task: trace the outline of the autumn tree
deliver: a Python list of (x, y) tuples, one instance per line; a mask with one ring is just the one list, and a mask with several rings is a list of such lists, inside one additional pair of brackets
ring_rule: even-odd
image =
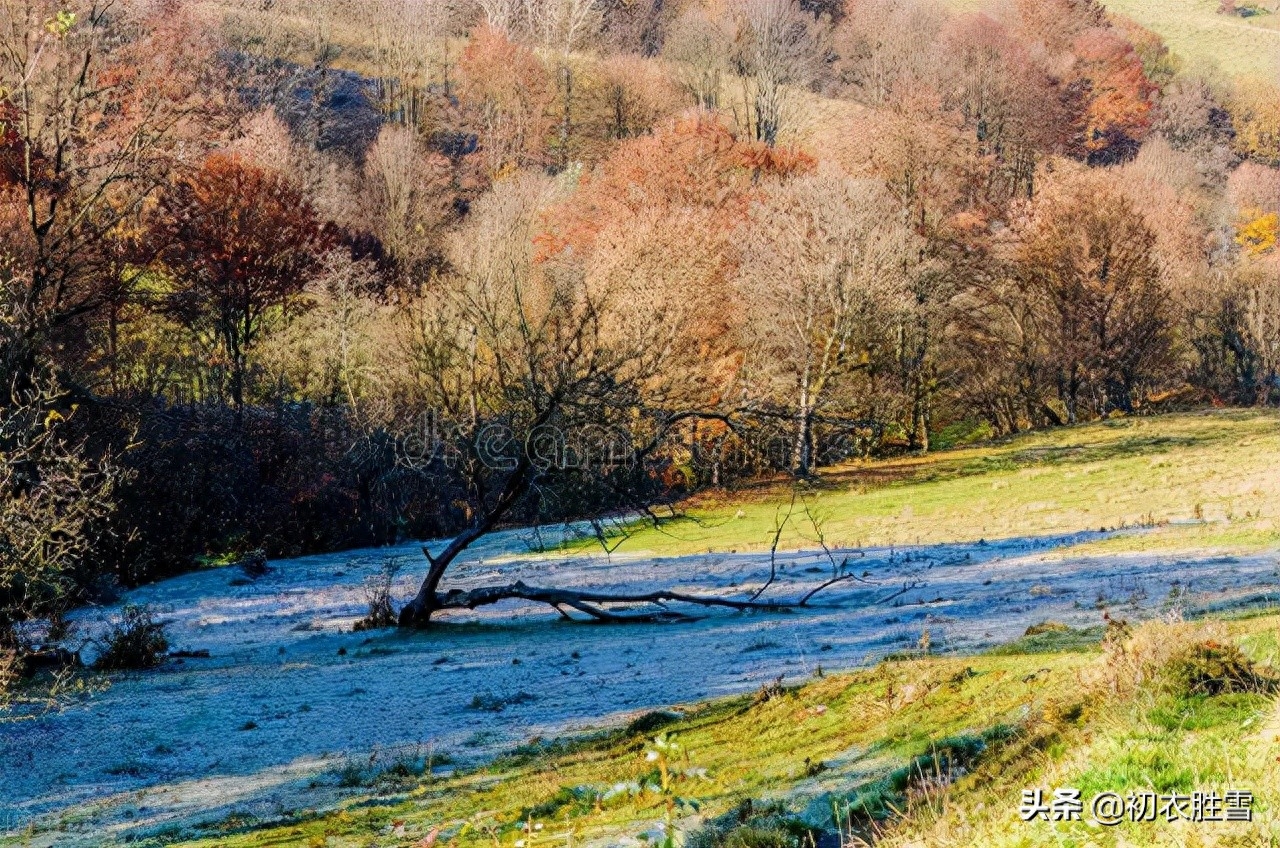
[(478, 139), (480, 155), (490, 176), (499, 175), (509, 168), (546, 164), (548, 140), (554, 124), (555, 84), (536, 55), (495, 27), (483, 26), (475, 30), (459, 61), (459, 94), (466, 104)]
[[(533, 240), (539, 211), (555, 198), (555, 184), (529, 176), (505, 181), (475, 209), (468, 227), (459, 234), (451, 252), (453, 273), (436, 278), (408, 318), (406, 344), (416, 368), (412, 391), (418, 407), (435, 411), (405, 454), (427, 473), (452, 465), (465, 481), (466, 528), (439, 553), (426, 552), (430, 566), (417, 594), (400, 612), (401, 625), (424, 626), (438, 610), (531, 595), (523, 585), (494, 589), (490, 594), (438, 592), (441, 583), (456, 557), (524, 505), (553, 495), (555, 481), (574, 476), (626, 475), (640, 445), (633, 441), (633, 415), (646, 415), (646, 400), (661, 372), (665, 338), (674, 331), (662, 312), (629, 303), (608, 286), (591, 284), (571, 257), (557, 257), (535, 265)], [(585, 611), (583, 603), (570, 601), (567, 605)]]
[(20, 631), (20, 625), (37, 618), (58, 618), (82, 597), (78, 592), (87, 582), (101, 538), (110, 533), (109, 520), (115, 509), (113, 494), (121, 473), (108, 459), (89, 459), (65, 417), (54, 410), (65, 406), (50, 375), (37, 376), (0, 407), (0, 569), (0, 698), (11, 681), (5, 675), (35, 647)]
[(584, 133), (596, 141), (596, 148), (605, 153), (617, 142), (652, 132), (660, 122), (674, 118), (684, 107), (678, 88), (659, 65), (651, 61), (634, 56), (617, 56), (601, 61), (596, 69), (596, 77), (589, 91), (584, 94), (580, 120)]
[(1192, 156), (1204, 182), (1208, 185), (1222, 185), (1236, 161), (1236, 155), (1232, 148), (1235, 132), (1231, 115), (1224, 103), (1219, 87), (1211, 80), (1199, 76), (1179, 75), (1163, 88), (1153, 131), (1164, 137), (1174, 149)]
[(694, 106), (710, 111), (720, 108), (724, 82), (729, 72), (729, 60), (733, 39), (730, 23), (697, 6), (689, 6), (673, 24), (669, 35), (664, 44), (663, 55), (672, 63), (675, 78), (690, 98)]
[(172, 281), (172, 289), (161, 296), (160, 308), (208, 338), (224, 357), (231, 401), (238, 410), (244, 405), (250, 353), (266, 321), (277, 311), (288, 309), (320, 266), (321, 255), (332, 245), (332, 236), (320, 222), (308, 202), (285, 177), (225, 155), (213, 155), (192, 176), (179, 178), (164, 192), (149, 235), (166, 274)]
[(736, 30), (731, 62), (743, 85), (742, 122), (755, 139), (772, 146), (777, 143), (788, 119), (795, 88), (806, 88), (818, 74), (824, 53), (825, 28), (800, 10), (795, 0), (742, 0), (733, 11)]
[(739, 294), (745, 309), (742, 327), (745, 347), (751, 352), (751, 367), (763, 384), (759, 390), (788, 409), (795, 426), (791, 468), (798, 475), (809, 475), (815, 463), (814, 424), (818, 415), (841, 412), (840, 383), (892, 348), (893, 341), (886, 331), (907, 304), (907, 267), (911, 261), (912, 236), (889, 193), (875, 181), (851, 179), (829, 166), (812, 175), (794, 179), (774, 190), (755, 208), (740, 233)]
[(462, 4), (446, 0), (372, 0), (359, 4), (358, 23), (370, 34), (376, 104), (386, 119), (419, 133), (427, 133), (432, 115), (433, 85), (445, 97), (452, 96), (454, 84), (454, 69), (458, 59), (453, 37), (461, 35), (467, 17)]
[(6, 0), (0, 4), (0, 253), (12, 268), (0, 308), (0, 379), (6, 390), (25, 383), (57, 342), (78, 350), (84, 322), (126, 296), (139, 274), (136, 235), (138, 215), (170, 170), (218, 139), (220, 79), (209, 62), (210, 43), (199, 36), (179, 7), (165, 6), (152, 17), (126, 9), (108, 17), (92, 6), (27, 0)]
[(1054, 85), (1056, 108), (1063, 119), (1055, 128), (1060, 151), (1095, 164), (1112, 164), (1132, 157), (1153, 123), (1157, 89), (1147, 75), (1142, 56), (1122, 28), (1113, 26), (1103, 6), (1095, 0), (1017, 0), (1012, 23), (1021, 40), (1038, 56), (1038, 64)]
[(1250, 262), (1242, 269), (1234, 296), (1238, 305), (1237, 320), (1242, 352), (1246, 351), (1253, 392), (1252, 402), (1259, 405), (1270, 405), (1280, 398), (1280, 267), (1273, 255)]
[(1079, 36), (1074, 46), (1077, 62), (1076, 72), (1082, 85), (1088, 86), (1082, 117), (1081, 138), (1084, 154), (1092, 164), (1112, 163), (1132, 158), (1153, 124), (1157, 88), (1147, 77), (1140, 57), (1133, 46), (1117, 31), (1109, 29), (1093, 29)]
[(1039, 157), (1052, 152), (1052, 130), (1064, 120), (1049, 79), (1035, 63), (1029, 50), (1004, 24), (985, 15), (974, 15), (955, 20), (941, 35), (940, 84), (945, 106), (957, 110), (976, 144), (976, 153), (993, 158), (992, 181), (987, 194), (997, 204), (1017, 195), (1028, 197), (1034, 193), (1034, 178)]
[(937, 75), (937, 42), (950, 21), (946, 8), (939, 4), (917, 0), (852, 0), (846, 4), (846, 13), (835, 28), (832, 37), (835, 78), (841, 90), (849, 96), (862, 102), (877, 105), (887, 105), (892, 96), (923, 85), (930, 86)]
[(1046, 188), (1030, 208), (1028, 216), (1020, 225), (1015, 261), (1018, 279), (1041, 309), (1040, 325), (1059, 400), (1069, 423), (1079, 421), (1082, 396), (1087, 389), (1093, 396), (1093, 410), (1102, 415), (1111, 410), (1131, 411), (1145, 380), (1157, 371), (1168, 348), (1166, 342), (1169, 319), (1167, 298), (1155, 249), (1155, 238), (1130, 199), (1116, 190), (1101, 176), (1086, 175), (1067, 179)]
[(453, 215), (450, 164), (441, 154), (428, 151), (415, 131), (396, 125), (386, 125), (366, 155), (363, 169), (367, 222), (386, 250), (407, 269), (412, 271), (438, 255), (442, 231)]
[(1237, 152), (1264, 164), (1273, 165), (1280, 164), (1280, 88), (1270, 81), (1258, 78), (1246, 78), (1238, 83), (1230, 97), (1229, 104), (1235, 134), (1234, 147)]

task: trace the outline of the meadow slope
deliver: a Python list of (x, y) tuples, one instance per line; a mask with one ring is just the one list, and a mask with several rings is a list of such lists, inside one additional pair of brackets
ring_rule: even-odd
[[(791, 614), (718, 614), (682, 625), (591, 626), (570, 624), (535, 606), (514, 603), (461, 616), (428, 633), (351, 632), (365, 604), (365, 583), (389, 555), (403, 558), (396, 596), (408, 596), (422, 567), (415, 546), (278, 561), (257, 581), (232, 568), (212, 568), (137, 590), (120, 602), (147, 603), (166, 621), (174, 647), (211, 656), (175, 659), (153, 673), (86, 678), (87, 689), (56, 712), (33, 703), (0, 723), (1, 845), (167, 844), (202, 838), (207, 845), (405, 846), (418, 844), (436, 828), (455, 845), (539, 844), (519, 823), (542, 823), (546, 844), (630, 845), (659, 825), (675, 795), (699, 803), (673, 807), (688, 832), (750, 801), (755, 810), (778, 802), (786, 827), (832, 828), (832, 803), (863, 810), (849, 826), (931, 844), (1089, 844), (1073, 826), (1017, 829), (1016, 794), (1027, 780), (1077, 781), (1118, 790), (1150, 784), (1181, 789), (1244, 782), (1258, 791), (1258, 827), (1215, 830), (1239, 844), (1268, 844), (1275, 832), (1273, 735), (1253, 746), (1267, 727), (1280, 732), (1266, 691), (1201, 696), (1145, 684), (1082, 699), (1083, 679), (1115, 673), (1114, 655), (1098, 648), (1108, 621), (1192, 617), (1216, 640), (1238, 642), (1265, 667), (1275, 663), (1277, 617), (1239, 618), (1280, 598), (1274, 504), (1280, 503), (1280, 417), (1259, 412), (1214, 412), (1112, 421), (941, 452), (832, 468), (804, 490), (783, 533), (771, 597), (797, 597), (841, 566), (861, 579), (835, 587), (818, 606)], [(690, 517), (655, 528), (640, 524), (610, 557), (578, 541), (547, 552), (551, 532), (505, 531), (479, 544), (449, 582), (461, 588), (520, 579), (548, 585), (631, 590), (673, 585), (691, 593), (751, 594), (768, 580), (773, 529), (791, 502), (792, 488), (780, 482), (737, 493), (702, 497), (684, 507)], [(654, 738), (667, 722), (678, 733), (694, 774), (665, 791), (647, 789)], [(1108, 831), (1105, 844), (1148, 844), (1186, 831)], [(917, 791), (932, 758), (951, 763), (941, 793)], [(105, 627), (120, 605), (80, 612), (82, 633)], [(831, 553), (815, 545), (814, 518)], [(1007, 648), (1031, 627), (1045, 632)]]

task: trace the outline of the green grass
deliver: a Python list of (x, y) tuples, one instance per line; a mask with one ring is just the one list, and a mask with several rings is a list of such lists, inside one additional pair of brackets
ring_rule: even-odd
[[(1280, 417), (1271, 412), (1231, 411), (1123, 419), (1039, 433), (917, 457), (880, 460), (826, 469), (816, 483), (800, 488), (796, 507), (781, 536), (782, 549), (815, 548), (818, 535), (809, 516), (817, 518), (827, 545), (845, 547), (880, 546), (970, 541), (1146, 526), (1154, 530), (1097, 543), (1104, 550), (1260, 550), (1280, 542), (1274, 523), (1280, 498)], [(791, 483), (780, 481), (744, 491), (700, 496), (681, 506), (682, 517), (656, 526), (633, 524), (619, 551), (672, 555), (725, 551), (767, 550), (790, 501)], [(1165, 526), (1169, 521), (1207, 521), (1198, 526)]]
[[(887, 662), (862, 672), (813, 678), (803, 685), (762, 696), (723, 699), (637, 720), (630, 727), (556, 741), (532, 741), (487, 765), (442, 777), (411, 777), (393, 791), (355, 797), (330, 812), (298, 811), (283, 823), (263, 825), (246, 816), (231, 816), (190, 842), (171, 832), (152, 843), (235, 848), (413, 846), (438, 827), (441, 845), (480, 846), (615, 844), (653, 828), (664, 816), (668, 796), (692, 802), (681, 815), (684, 828), (698, 826), (688, 813), (695, 803), (704, 817), (732, 824), (748, 819), (757, 833), (780, 827), (833, 829), (832, 808), (852, 811), (854, 833), (877, 834), (883, 848), (912, 845), (1263, 845), (1276, 837), (1280, 774), (1272, 744), (1280, 730), (1271, 696), (1259, 691), (1208, 696), (1171, 690), (1157, 679), (1108, 695), (1109, 679), (1123, 680), (1124, 669), (1097, 647), (1098, 633), (1090, 632), (1028, 652), (1011, 650), (970, 657), (929, 657)], [(1022, 788), (1073, 786), (1085, 791), (1249, 789), (1257, 795), (1253, 825), (1216, 825), (1189, 842), (1185, 825), (1127, 824), (1102, 831), (1085, 823), (1023, 823), (1016, 814)], [(1240, 644), (1256, 662), (1274, 660), (1280, 616), (1262, 615), (1181, 633), (1194, 642), (1212, 631)], [(678, 742), (683, 751), (670, 763), (679, 773), (667, 795), (656, 788), (655, 735)], [(1173, 630), (1150, 624), (1145, 645), (1159, 645)]]
[[(1268, 13), (1247, 18), (1217, 14), (1219, 0), (1103, 0), (1103, 5), (1110, 11), (1124, 15), (1161, 36), (1174, 54), (1192, 66), (1215, 65), (1229, 76), (1253, 75), (1274, 79), (1280, 71), (1280, 15)], [(990, 6), (989, 0), (948, 0), (948, 5), (959, 11), (974, 11)]]

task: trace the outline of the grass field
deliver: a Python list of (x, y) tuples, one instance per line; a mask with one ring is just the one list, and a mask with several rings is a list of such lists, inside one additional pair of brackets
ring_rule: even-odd
[(1218, 0), (1104, 0), (1108, 9), (1125, 15), (1162, 36), (1173, 52), (1191, 62), (1209, 61), (1216, 64), (1230, 76), (1245, 75), (1262, 76), (1273, 79), (1280, 73), (1280, 15), (1266, 13), (1247, 18), (1217, 13)]
[[(588, 730), (567, 739), (534, 738), (496, 760), (447, 770), (449, 753), (465, 760), (467, 745), (394, 756), (341, 755), (310, 785), (343, 788), (334, 796), (301, 795), (270, 813), (233, 812), (211, 823), (129, 834), (134, 845), (338, 848), (460, 846), (657, 846), (668, 820), (690, 836), (689, 848), (823, 848), (873, 838), (880, 848), (990, 846), (1280, 845), (1280, 716), (1270, 678), (1280, 677), (1280, 614), (1140, 625), (1128, 640), (1117, 633), (1104, 642), (1102, 623), (1078, 631), (1050, 622), (1037, 634), (981, 654), (936, 653), (949, 611), (939, 608), (896, 656), (855, 673), (806, 664), (791, 686), (693, 704), (641, 717), (624, 729)], [(1274, 505), (1280, 502), (1280, 414), (1257, 411), (1217, 411), (1119, 420), (1032, 434), (918, 457), (904, 457), (833, 467), (799, 493), (780, 546), (814, 547), (813, 516), (830, 545), (893, 545), (1031, 536), (1141, 524), (1146, 532), (1113, 535), (1044, 555), (1183, 552), (1202, 561), (1214, 552), (1248, 551), (1265, 560), (1280, 550)], [(1250, 790), (1256, 794), (1252, 823), (1147, 822), (1103, 829), (1086, 821), (1024, 823), (1017, 814), (1022, 789), (1065, 787), (1100, 793)], [(622, 551), (667, 554), (768, 548), (793, 489), (780, 481), (737, 493), (703, 496), (684, 506), (690, 517), (656, 528), (635, 526)], [(1238, 692), (1177, 682), (1179, 656), (1205, 645), (1239, 644), (1267, 678)], [(90, 810), (72, 809), (51, 825), (0, 840), (0, 845), (52, 846)], [(600, 679), (554, 676), (546, 687), (601, 687)], [(442, 684), (420, 701), (424, 720), (442, 705)], [(814, 662), (837, 663), (829, 645), (815, 649)], [(366, 708), (387, 710), (393, 699), (385, 694)], [(675, 639), (681, 632), (667, 629), (652, 638)], [(646, 655), (657, 656), (666, 645), (650, 644)], [(294, 660), (308, 656), (290, 642)], [(1115, 605), (1112, 616), (1135, 615)]]
[[(855, 674), (818, 677), (796, 687), (699, 705), (679, 712), (649, 714), (622, 730), (554, 743), (535, 740), (486, 767), (445, 776), (416, 775), (401, 768), (362, 775), (369, 793), (328, 814), (295, 811), (290, 822), (264, 827), (232, 818), (192, 845), (261, 848), (268, 846), (516, 846), (657, 844), (667, 819), (694, 835), (691, 845), (743, 848), (788, 845), (779, 835), (826, 829), (830, 841), (838, 818), (846, 846), (874, 834), (882, 846), (938, 845), (989, 846), (1264, 845), (1280, 837), (1280, 773), (1273, 746), (1279, 731), (1270, 698), (1258, 691), (1205, 695), (1169, 684), (1160, 669), (1180, 648), (1210, 637), (1237, 643), (1265, 669), (1276, 658), (1278, 615), (1231, 622), (1143, 626), (1123, 650), (1101, 651), (1094, 633), (1046, 633), (985, 655), (963, 658), (907, 657)], [(1253, 823), (1202, 825), (1160, 822), (1101, 828), (1086, 821), (1024, 823), (1017, 813), (1023, 787), (1079, 787), (1087, 799), (1098, 792), (1150, 789), (1163, 793), (1240, 789), (1254, 791)], [(1146, 655), (1158, 661), (1140, 672)]]
[(778, 524), (786, 520), (780, 548), (814, 548), (818, 537), (810, 517), (818, 519), (825, 542), (832, 547), (894, 546), (1016, 537), (1133, 526), (1155, 527), (1153, 533), (1107, 540), (1113, 552), (1140, 544), (1142, 549), (1252, 551), (1280, 543), (1276, 522), (1280, 493), (1280, 416), (1269, 412), (1235, 411), (1124, 419), (1019, 436), (993, 444), (935, 453), (928, 456), (871, 461), (826, 470), (816, 482), (797, 489), (796, 507), (786, 521), (792, 486), (781, 482), (744, 492), (697, 497), (682, 507), (683, 517), (658, 526), (633, 524), (618, 550), (662, 555), (769, 549)]
[[(1175, 54), (1193, 65), (1208, 63), (1216, 65), (1229, 76), (1251, 75), (1275, 78), (1280, 72), (1280, 15), (1266, 12), (1249, 18), (1218, 14), (1219, 0), (1103, 0), (1103, 5), (1111, 11), (1125, 15), (1161, 36)], [(947, 0), (949, 7), (971, 12), (989, 6), (989, 0)], [(1271, 3), (1260, 3), (1263, 8)]]

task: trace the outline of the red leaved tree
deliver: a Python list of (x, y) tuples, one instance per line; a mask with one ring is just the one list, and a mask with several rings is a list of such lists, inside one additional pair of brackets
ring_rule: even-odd
[(249, 353), (269, 315), (294, 305), (306, 284), (320, 272), (322, 255), (335, 239), (303, 196), (284, 176), (246, 163), (237, 157), (218, 154), (208, 158), (197, 173), (177, 181), (163, 194), (151, 232), (161, 261), (173, 284), (162, 300), (162, 308), (221, 348), (228, 372), (230, 397), (237, 408), (243, 406)]

